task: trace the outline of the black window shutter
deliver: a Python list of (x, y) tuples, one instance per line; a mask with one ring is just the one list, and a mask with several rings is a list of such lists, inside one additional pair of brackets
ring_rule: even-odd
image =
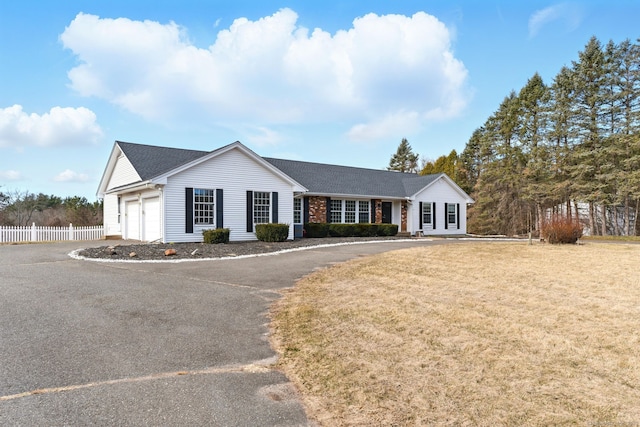
[(193, 188), (185, 188), (185, 233), (194, 233), (194, 219), (193, 192)]
[(456, 219), (457, 225), (457, 229), (460, 229), (460, 204), (457, 204), (456, 207), (456, 215), (457, 215)]
[(274, 223), (278, 223), (278, 192), (272, 192), (272, 201), (271, 199), (272, 205), (272, 222)]
[(376, 201), (375, 199), (371, 199), (370, 206), (370, 213), (371, 219), (370, 221), (373, 225), (376, 221), (376, 206), (375, 208)]
[(249, 232), (253, 232), (253, 192), (251, 191), (247, 191), (246, 214), (246, 231)]
[(421, 230), (423, 229), (423, 202), (419, 202), (418, 222), (418, 229)]
[(433, 202), (432, 207), (432, 226), (435, 231), (436, 228), (436, 204), (437, 203)]
[(308, 197), (304, 197), (303, 202), (303, 213), (304, 217), (303, 218), (303, 222), (304, 224), (309, 223), (309, 199)]
[(448, 224), (449, 220), (448, 215), (448, 205), (446, 202), (444, 205), (445, 218), (444, 222), (445, 226), (445, 229), (448, 229)]
[(327, 197), (326, 200), (326, 223), (330, 223), (331, 221), (331, 198)]
[(224, 211), (223, 198), (223, 189), (216, 189), (216, 228), (224, 228), (224, 220), (223, 215)]

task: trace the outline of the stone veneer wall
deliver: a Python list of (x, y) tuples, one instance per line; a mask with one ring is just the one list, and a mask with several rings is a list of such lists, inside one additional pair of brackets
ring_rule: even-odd
[(401, 205), (401, 232), (406, 232), (407, 230), (407, 213), (408, 211), (407, 206), (407, 202), (403, 201)]
[(380, 199), (374, 199), (373, 202), (374, 204), (373, 209), (375, 209), (375, 223), (379, 223), (378, 224), (382, 223), (382, 203)]
[(310, 196), (309, 199), (309, 223), (327, 223), (327, 208), (326, 197)]

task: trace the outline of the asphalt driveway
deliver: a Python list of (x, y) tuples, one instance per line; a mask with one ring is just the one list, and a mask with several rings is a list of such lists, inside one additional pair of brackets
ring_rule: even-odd
[(67, 254), (74, 249), (105, 242), (0, 246), (0, 425), (24, 426), (87, 425), (295, 426), (308, 424), (303, 407), (286, 377), (272, 367), (276, 355), (268, 343), (268, 309), (283, 288), (291, 287), (297, 279), (319, 268), (356, 257), (411, 246), (429, 244), (427, 240), (410, 242), (391, 242), (321, 248), (266, 257), (171, 264), (103, 263), (71, 259)]

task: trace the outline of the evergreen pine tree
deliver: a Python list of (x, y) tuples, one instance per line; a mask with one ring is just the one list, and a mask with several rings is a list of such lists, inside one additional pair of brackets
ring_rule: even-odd
[(416, 173), (418, 170), (418, 162), (419, 156), (413, 152), (411, 147), (407, 139), (403, 138), (395, 154), (391, 158), (387, 169), (402, 172), (407, 172)]

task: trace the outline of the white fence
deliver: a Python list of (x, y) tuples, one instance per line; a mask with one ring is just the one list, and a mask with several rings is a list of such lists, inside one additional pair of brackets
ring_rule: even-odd
[(36, 226), (34, 222), (32, 226), (14, 227), (10, 227), (0, 226), (0, 243), (21, 242), (35, 242), (58, 241), (91, 240), (99, 240), (104, 238), (104, 226), (82, 227), (75, 227), (71, 224), (67, 227), (44, 227)]

